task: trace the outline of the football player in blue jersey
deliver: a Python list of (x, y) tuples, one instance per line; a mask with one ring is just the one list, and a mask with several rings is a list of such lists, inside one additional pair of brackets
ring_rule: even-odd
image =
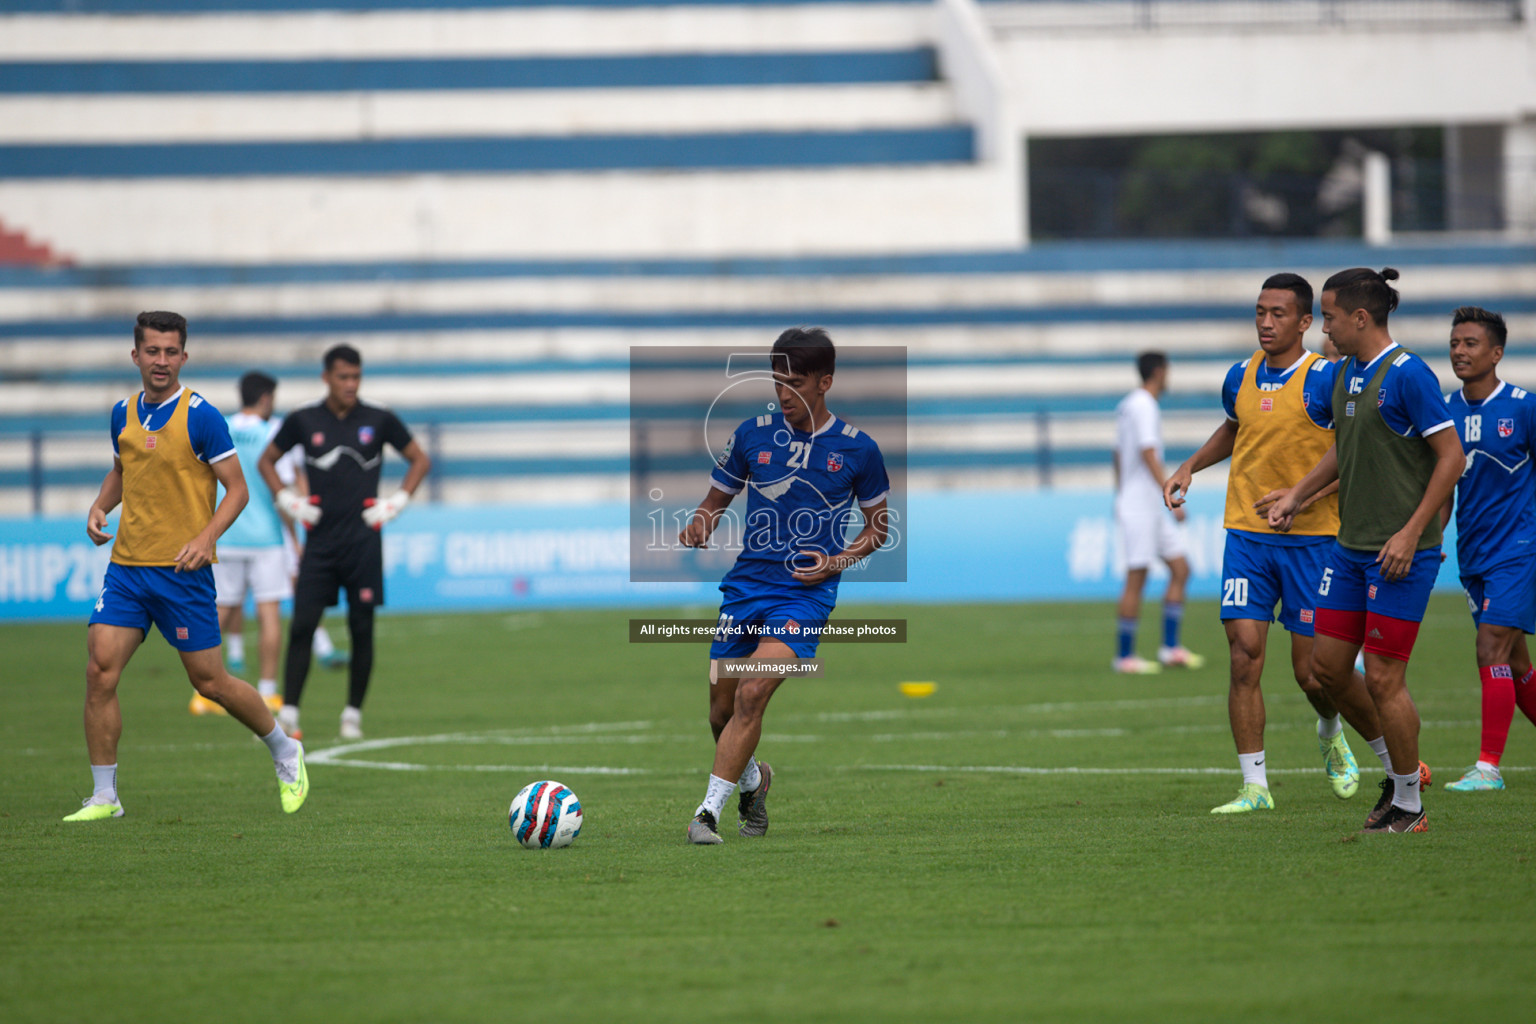
[(1319, 745), (1325, 773), (1336, 796), (1349, 799), (1358, 788), (1359, 769), (1342, 731), (1341, 710), (1368, 741), (1381, 735), (1360, 674), (1351, 680), (1356, 699), (1340, 707), (1331, 700), (1310, 670), (1314, 633), (1316, 582), (1338, 529), (1336, 485), (1325, 487), (1285, 533), (1271, 528), (1262, 509), (1293, 478), (1308, 470), (1334, 443), (1332, 400), (1337, 364), (1306, 351), (1302, 340), (1312, 322), (1313, 290), (1309, 282), (1294, 273), (1281, 273), (1264, 280), (1254, 311), (1259, 350), (1229, 369), (1221, 393), (1226, 419), (1205, 444), (1167, 479), (1162, 493), (1169, 508), (1181, 506), (1195, 472), (1230, 458), (1220, 615), (1230, 646), (1229, 717), (1244, 783), (1237, 797), (1211, 811), (1227, 815), (1272, 809), (1263, 739), (1266, 717), (1261, 681), (1266, 657), (1266, 638), (1278, 604), (1282, 628), (1290, 633), (1293, 675), (1317, 714)]
[(1481, 740), (1477, 761), (1449, 791), (1480, 791), (1504, 789), (1499, 765), (1517, 706), (1536, 723), (1536, 683), (1525, 634), (1536, 632), (1536, 480), (1531, 459), (1536, 452), (1536, 397), (1500, 379), (1496, 372), (1506, 344), (1507, 327), (1501, 315), (1471, 305), (1454, 310), (1450, 344), (1451, 365), (1463, 388), (1445, 397), (1468, 461), (1444, 514), (1447, 523), (1454, 503), (1460, 576), (1476, 628), (1476, 654), (1481, 684)]
[[(825, 397), (833, 382), (837, 352), (826, 330), (793, 328), (778, 336), (770, 357), (779, 411), (744, 421), (733, 433), (711, 474), (711, 488), (678, 538), (683, 547), (706, 547), (718, 519), (737, 494), (748, 491), (743, 549), (723, 581), (719, 625), (710, 653), (710, 723), (717, 747), (705, 797), (686, 831), (691, 844), (720, 844), (718, 817), (739, 783), (740, 835), (761, 837), (768, 829), (766, 801), (773, 774), (769, 765), (755, 761), (765, 707), (787, 673), (768, 669), (730, 679), (722, 671), (722, 659), (786, 663), (814, 657), (822, 629), (835, 605), (840, 574), (884, 545), (888, 535), (887, 498), (890, 486), (882, 454), (872, 438), (828, 411)], [(863, 529), (849, 542), (846, 532), (862, 513)]]
[[(248, 501), (248, 490), (225, 419), (211, 404), (178, 383), (186, 359), (187, 321), (177, 313), (142, 312), (136, 320), (132, 357), (141, 374), (143, 390), (113, 407), (110, 432), (115, 457), (87, 516), (86, 533), (96, 545), (114, 544), (103, 586), (88, 622), (84, 724), (94, 792), (66, 821), (91, 821), (124, 816), (117, 792), (117, 754), (123, 723), (117, 690), (124, 670), (154, 624), (179, 654), (189, 681), (198, 693), (223, 707), (265, 743), (274, 761), (283, 811), (293, 813), (305, 802), (309, 787), (302, 746), (286, 734), (254, 688), (227, 673), (222, 662), (212, 563), (217, 560), (215, 545)], [(122, 506), (116, 536), (108, 532), (108, 513)], [(215, 501), (220, 484), (226, 493)]]
[(1466, 463), (1435, 374), (1421, 358), (1402, 349), (1390, 335), (1389, 314), (1398, 307), (1397, 270), (1361, 268), (1339, 271), (1324, 283), (1321, 305), (1325, 330), (1342, 351), (1332, 402), (1336, 441), (1319, 463), (1270, 507), (1269, 525), (1284, 533), (1305, 501), (1336, 479), (1339, 484), (1339, 533), (1325, 560), (1317, 588), (1311, 669), (1337, 707), (1349, 706), (1355, 657), (1364, 649), (1366, 688), (1383, 732), (1383, 749), (1372, 748), (1389, 770), (1377, 804), (1367, 816), (1363, 832), (1400, 834), (1428, 831), (1420, 791), (1431, 782), (1428, 767), (1418, 757), (1420, 719), (1406, 683), (1406, 670), (1441, 562), (1441, 514)]

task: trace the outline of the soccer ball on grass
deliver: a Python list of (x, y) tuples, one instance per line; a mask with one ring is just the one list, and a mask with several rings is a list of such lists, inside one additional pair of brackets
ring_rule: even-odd
[(512, 833), (523, 846), (532, 849), (560, 848), (570, 845), (580, 832), (583, 821), (583, 812), (579, 800), (571, 789), (555, 781), (541, 780), (524, 787), (511, 802), (509, 822)]

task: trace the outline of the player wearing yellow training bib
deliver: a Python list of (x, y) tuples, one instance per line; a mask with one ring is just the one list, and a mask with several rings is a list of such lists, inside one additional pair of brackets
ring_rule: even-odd
[(1348, 799), (1358, 788), (1359, 770), (1341, 730), (1340, 711), (1368, 739), (1379, 741), (1380, 730), (1363, 692), (1339, 709), (1309, 670), (1315, 623), (1315, 588), (1338, 528), (1337, 499), (1331, 489), (1298, 514), (1289, 533), (1271, 528), (1262, 509), (1270, 495), (1306, 473), (1334, 444), (1332, 399), (1337, 365), (1303, 348), (1304, 333), (1312, 322), (1313, 290), (1301, 276), (1282, 272), (1265, 280), (1255, 306), (1255, 323), (1260, 349), (1229, 370), (1221, 393), (1227, 419), (1189, 460), (1172, 473), (1163, 490), (1169, 507), (1181, 506), (1194, 473), (1231, 457), (1224, 525), (1228, 530), (1223, 560), (1221, 615), (1231, 654), (1229, 717), (1244, 782), (1236, 798), (1212, 809), (1212, 813), (1227, 814), (1273, 809), (1264, 747), (1265, 709), (1261, 686), (1268, 629), (1278, 605), (1280, 625), (1291, 634), (1291, 658), (1294, 677), (1318, 715), (1318, 735), (1325, 773), (1336, 796)]
[[(292, 813), (303, 803), (309, 790), (301, 746), (284, 733), (255, 689), (228, 674), (221, 660), (213, 574), (216, 542), (247, 502), (248, 490), (225, 421), (213, 406), (178, 383), (186, 359), (187, 320), (172, 312), (147, 312), (137, 317), (132, 357), (140, 372), (144, 390), (113, 408), (111, 434), (117, 457), (88, 513), (87, 534), (99, 546), (115, 539), (107, 530), (109, 513), (121, 503), (122, 513), (103, 587), (89, 620), (87, 682), (84, 725), (93, 778), (93, 795), (64, 821), (85, 821), (124, 816), (117, 792), (117, 754), (122, 725), (117, 689), (123, 670), (154, 624), (179, 653), (191, 684), (201, 696), (220, 705), (266, 743), (276, 766), (283, 809)], [(227, 493), (215, 503), (220, 483)]]

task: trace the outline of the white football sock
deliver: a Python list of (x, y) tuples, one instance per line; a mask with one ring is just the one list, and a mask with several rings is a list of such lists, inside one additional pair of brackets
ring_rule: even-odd
[(1267, 772), (1265, 766), (1265, 752), (1261, 750), (1256, 753), (1238, 754), (1244, 784), (1252, 784), (1267, 788)]
[(735, 788), (735, 784), (710, 774), (706, 796), (704, 801), (696, 811), (696, 815), (707, 810), (718, 822), (723, 808)]
[(312, 644), (313, 654), (321, 658), (326, 658), (334, 653), (335, 647), (325, 627), (319, 625), (315, 632)]
[(1420, 776), (1416, 767), (1412, 772), (1406, 775), (1391, 774), (1394, 785), (1394, 794), (1392, 805), (1413, 813), (1418, 813), (1422, 808), (1420, 788)]
[(285, 703), (279, 710), (276, 717), (279, 725), (289, 734), (299, 729), (299, 709), (297, 705)]
[(1337, 714), (1330, 718), (1319, 716), (1317, 730), (1320, 741), (1329, 741), (1342, 731), (1341, 717)]
[(261, 679), (258, 683), (258, 691), (263, 698), (274, 696), (278, 694), (277, 683), (275, 679)]
[(739, 788), (744, 792), (751, 792), (757, 789), (761, 781), (761, 775), (756, 758), (751, 757), (738, 782)]
[(90, 765), (93, 778), (93, 795), (104, 798), (109, 802), (117, 802), (116, 787), (117, 763), (109, 765)]
[(296, 742), (289, 737), (280, 724), (275, 724), (273, 730), (268, 734), (260, 738), (267, 745), (275, 762), (291, 760), (297, 756), (298, 750)]
[(1392, 773), (1392, 765), (1387, 749), (1386, 742), (1383, 736), (1369, 742), (1370, 749), (1378, 756), (1384, 771), (1390, 776)]
[(236, 662), (243, 661), (245, 655), (243, 635), (234, 632), (225, 639), (225, 646), (228, 661)]

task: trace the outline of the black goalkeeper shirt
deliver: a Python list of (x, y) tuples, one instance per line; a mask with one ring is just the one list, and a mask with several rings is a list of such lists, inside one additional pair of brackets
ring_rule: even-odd
[(307, 529), (306, 546), (325, 551), (378, 540), (379, 534), (362, 520), (365, 500), (377, 498), (385, 443), (402, 452), (412, 441), (411, 434), (399, 418), (389, 410), (360, 401), (341, 419), (322, 401), (296, 409), (285, 418), (272, 442), (283, 452), (302, 444), (311, 495), (319, 497), (320, 521)]

